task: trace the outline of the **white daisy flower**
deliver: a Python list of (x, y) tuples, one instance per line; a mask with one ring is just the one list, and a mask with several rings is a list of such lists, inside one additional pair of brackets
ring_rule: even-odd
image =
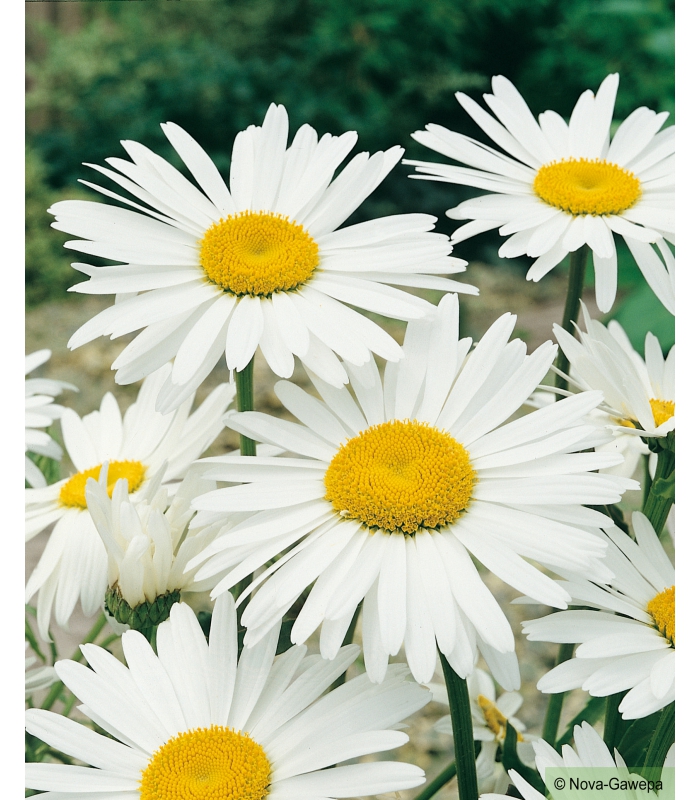
[(577, 605), (583, 604), (593, 609), (557, 612), (543, 618), (522, 623), (528, 640), (579, 644), (574, 658), (555, 667), (540, 680), (536, 687), (545, 693), (560, 692), (580, 687), (594, 696), (605, 696), (629, 690), (618, 707), (623, 719), (634, 719), (646, 716), (675, 701), (675, 571), (648, 519), (639, 512), (633, 512), (632, 519), (636, 542), (617, 528), (606, 531), (610, 541), (604, 562), (615, 574), (606, 586), (571, 575), (562, 585)]
[(158, 399), (158, 410), (166, 412), (197, 388), (225, 351), (228, 369), (243, 371), (259, 346), (271, 369), (280, 377), (291, 377), (295, 355), (335, 387), (347, 382), (347, 373), (334, 354), (357, 366), (368, 362), (371, 352), (393, 361), (401, 358), (401, 349), (385, 331), (346, 304), (401, 320), (419, 319), (435, 309), (429, 302), (392, 286), (417, 287), (477, 294), (476, 288), (437, 275), (464, 272), (466, 262), (452, 257), (448, 237), (431, 233), (436, 218), (423, 214), (405, 214), (372, 220), (336, 230), (385, 178), (404, 152), (399, 146), (385, 152), (357, 154), (334, 180), (334, 173), (356, 143), (357, 133), (320, 137), (308, 124), (301, 127), (287, 149), (288, 119), (284, 106), (271, 105), (261, 127), (251, 126), (236, 136), (232, 156), (230, 190), (203, 149), (175, 123), (163, 124), (163, 131), (201, 188), (196, 187), (166, 161), (136, 142), (121, 142), (133, 161), (106, 159), (114, 170), (90, 164), (147, 206), (141, 205), (90, 183), (85, 184), (139, 211), (84, 201), (62, 201), (51, 206), (56, 228), (84, 239), (65, 243), (69, 248), (123, 263), (108, 267), (73, 264), (91, 278), (72, 290), (92, 294), (132, 294), (83, 325), (68, 342), (71, 349), (104, 335), (118, 336), (144, 328), (113, 363), (117, 384), (127, 384), (142, 378), (174, 357), (173, 372)]
[(554, 333), (571, 366), (570, 383), (582, 390), (598, 389), (604, 393), (605, 402), (601, 409), (610, 414), (611, 420), (620, 434), (650, 437), (664, 437), (675, 428), (675, 344), (665, 360), (658, 339), (649, 331), (646, 336), (644, 360), (633, 348), (623, 328), (615, 321), (610, 322), (607, 328), (600, 322), (591, 318), (584, 303), (581, 303), (586, 330), (579, 330), (580, 342), (558, 325), (554, 324)]
[[(544, 782), (547, 769), (557, 769), (604, 768), (617, 770), (620, 781), (639, 780), (640, 775), (630, 774), (624, 761), (616, 750), (614, 759), (601, 737), (589, 723), (584, 722), (579, 726), (575, 726), (574, 731), (575, 748), (569, 745), (563, 745), (561, 756), (551, 745), (541, 739), (533, 742), (536, 758), (536, 766)], [(668, 782), (659, 794), (652, 794), (646, 789), (611, 790), (610, 797), (620, 795), (631, 800), (647, 800), (651, 797), (667, 800), (674, 800), (675, 794)], [(546, 800), (545, 795), (530, 785), (516, 770), (510, 770), (509, 775), (524, 800)], [(481, 796), (480, 800), (510, 800), (505, 794), (486, 794)], [(665, 768), (674, 766), (675, 746), (671, 746), (664, 765)], [(568, 796), (582, 798), (592, 793), (588, 790), (582, 790), (580, 795), (576, 794), (574, 789)]]
[[(44, 666), (34, 667), (38, 660), (37, 656), (25, 656), (25, 697), (31, 696), (34, 692), (48, 687), (58, 679), (54, 668), (46, 665)], [(25, 641), (25, 654), (29, 647), (29, 643)]]
[[(209, 592), (217, 578), (202, 582), (195, 581), (193, 572), (184, 568), (188, 561), (214, 540), (219, 528), (214, 525), (193, 535), (188, 526), (194, 512), (191, 508), (192, 498), (215, 487), (215, 483), (201, 479), (193, 469), (189, 471), (173, 497), (169, 498), (167, 487), (161, 485), (159, 475), (152, 478), (147, 492), (135, 503), (129, 495), (128, 479), (122, 478), (115, 483), (111, 498), (107, 488), (107, 469), (105, 464), (101, 471), (99, 483), (92, 478), (88, 478), (85, 490), (87, 505), (94, 524), (102, 540), (109, 559), (108, 589), (104, 601), (109, 620), (121, 634), (125, 631), (119, 625), (126, 625), (147, 634), (169, 616), (171, 606), (182, 599), (192, 606), (193, 595)], [(160, 471), (165, 472), (165, 462)]]
[[(57, 460), (61, 459), (63, 451), (58, 443), (42, 429), (50, 426), (55, 419), (59, 419), (65, 408), (52, 401), (65, 389), (77, 391), (76, 387), (66, 382), (44, 378), (25, 378), (25, 452), (31, 452)], [(25, 479), (32, 488), (46, 487), (46, 480), (38, 466), (25, 455)], [(50, 349), (44, 349), (25, 356), (25, 376), (50, 359), (51, 353)]]
[(129, 492), (136, 498), (148, 493), (151, 479), (156, 475), (169, 485), (172, 493), (191, 464), (212, 443), (223, 427), (223, 416), (235, 392), (235, 387), (225, 384), (216, 387), (193, 414), (189, 415), (194, 397), (190, 396), (175, 410), (164, 416), (155, 410), (156, 397), (170, 374), (171, 365), (166, 365), (144, 381), (136, 401), (127, 410), (123, 419), (114, 396), (107, 392), (99, 409), (81, 418), (72, 409), (66, 409), (61, 419), (63, 441), (77, 473), (43, 489), (26, 489), (26, 538), (31, 538), (55, 522), (48, 544), (26, 586), (26, 602), (38, 591), (37, 615), (39, 632), (47, 640), (51, 609), (54, 604), (57, 623), (65, 627), (79, 597), (85, 615), (93, 615), (103, 603), (108, 577), (107, 552), (88, 511), (85, 491), (88, 478), (98, 478), (104, 463), (108, 462), (108, 491), (110, 495), (120, 477), (127, 480)]
[[(517, 749), (519, 758), (527, 764), (533, 763), (534, 755), (529, 741), (537, 738), (526, 733), (526, 727), (515, 715), (523, 702), (522, 695), (514, 691), (502, 692), (497, 698), (495, 682), (487, 672), (477, 667), (467, 679), (470, 702), (474, 740), (482, 742), (476, 761), (479, 792), (506, 791), (510, 781), (501, 761), (497, 759), (498, 752), (505, 742), (507, 722), (517, 731), (518, 737)], [(448, 705), (447, 691), (444, 683), (431, 683), (427, 685), (433, 696), (433, 701)], [(447, 715), (438, 720), (434, 727), (437, 732), (453, 736), (451, 716)]]
[(424, 771), (410, 764), (382, 761), (327, 768), (345, 760), (398, 747), (409, 741), (406, 733), (393, 729), (428, 702), (431, 694), (422, 687), (405, 680), (408, 672), (404, 665), (393, 665), (386, 682), (376, 687), (362, 674), (322, 697), (323, 693), (360, 654), (357, 645), (344, 647), (332, 663), (306, 654), (306, 647), (293, 647), (275, 659), (278, 626), (253, 648), (245, 647), (238, 659), (236, 614), (233, 598), (225, 593), (215, 604), (208, 644), (192, 610), (181, 602), (173, 606), (170, 620), (157, 627), (157, 657), (144, 637), (136, 631), (127, 631), (121, 640), (128, 669), (104, 649), (89, 644), (81, 647), (91, 669), (72, 661), (59, 661), (55, 667), (62, 681), (84, 703), (80, 710), (114, 738), (101, 735), (58, 714), (32, 708), (26, 715), (28, 732), (90, 767), (42, 763), (26, 765), (26, 786), (35, 789), (108, 800), (179, 800), (185, 797), (232, 798), (243, 800), (315, 800), (354, 797), (413, 788), (424, 782)]
[[(593, 252), (597, 305), (605, 313), (615, 301), (617, 281), (617, 254), (613, 233), (624, 238), (648, 283), (664, 305), (673, 312), (673, 259), (661, 236), (672, 240), (674, 225), (674, 127), (658, 132), (668, 116), (643, 107), (637, 109), (621, 123), (611, 142), (610, 131), (619, 78), (616, 74), (607, 76), (595, 96), (589, 89), (579, 97), (568, 124), (554, 111), (545, 111), (536, 121), (520, 93), (503, 75), (492, 78), (493, 93), (483, 96), (496, 118), (489, 115), (474, 100), (459, 92), (455, 96), (470, 117), (506, 154), (470, 138), (432, 123), (413, 135), (414, 140), (468, 167), (417, 161), (405, 162), (416, 166), (420, 174), (411, 177), (472, 186), (492, 193), (464, 201), (446, 213), (453, 219), (472, 220), (455, 231), (451, 241), (458, 242), (497, 227), (501, 235), (509, 237), (498, 252), (504, 259), (526, 255), (536, 258), (526, 277), (537, 282), (569, 254), (587, 244)], [(666, 267), (651, 245), (657, 243), (666, 261)]]
[(564, 568), (603, 578), (600, 563), (605, 544), (584, 527), (613, 524), (605, 516), (581, 505), (612, 503), (637, 482), (589, 472), (620, 461), (617, 455), (575, 452), (610, 438), (579, 420), (603, 398), (600, 392), (583, 393), (503, 426), (545, 375), (557, 350), (549, 341), (528, 357), (523, 341), (508, 342), (517, 318), (507, 313), (492, 326), (470, 355), (471, 340), (458, 341), (458, 296), (445, 295), (433, 320), (408, 323), (404, 345), (406, 356), (398, 365), (389, 364), (382, 383), (374, 359), (362, 368), (347, 364), (356, 401), (346, 388), (335, 388), (309, 373), (323, 403), (287, 381), (276, 384), (276, 394), (301, 425), (253, 412), (229, 414), (226, 424), (243, 434), (299, 455), (291, 458), (225, 457), (204, 460), (213, 467), (204, 477), (243, 484), (202, 495), (192, 504), (203, 512), (200, 525), (230, 513), (257, 512), (222, 535), (191, 563), (209, 562), (197, 573), (200, 580), (226, 567), (230, 574), (214, 588), (214, 597), (292, 547), (282, 558), (256, 578), (249, 589), (260, 586), (241, 618), (251, 645), (278, 620), (310, 584), (316, 582), (292, 629), (292, 642), (301, 643), (322, 623), (320, 644), (323, 657), (334, 657), (357, 607), (363, 599), (363, 638), (366, 664), (371, 680), (381, 681), (390, 657), (405, 643), (408, 664), (417, 680), (426, 684), (434, 673), (437, 645), (461, 678), (471, 672), (479, 647), (499, 683), (510, 690), (520, 685), (513, 636), (505, 615), (477, 572), (470, 555), (512, 586), (527, 588), (547, 604), (565, 608), (569, 594), (524, 559), (534, 559), (553, 569)]

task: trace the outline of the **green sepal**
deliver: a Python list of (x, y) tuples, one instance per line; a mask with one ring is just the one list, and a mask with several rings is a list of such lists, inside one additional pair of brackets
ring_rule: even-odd
[(651, 452), (658, 453), (662, 450), (667, 450), (675, 454), (675, 429), (663, 437), (642, 437), (644, 442), (647, 444)]
[(574, 726), (581, 725), (584, 721), (593, 725), (601, 718), (605, 710), (606, 704), (606, 697), (591, 697), (586, 705), (571, 721), (563, 734), (557, 741), (555, 746), (557, 750), (561, 750), (562, 745), (569, 743), (573, 737)]
[(507, 722), (505, 739), (502, 750), (502, 763), (506, 771), (513, 769), (517, 772), (532, 786), (544, 795), (546, 790), (540, 775), (536, 770), (524, 764), (521, 760), (517, 752), (517, 732), (509, 722)]
[(160, 595), (151, 603), (147, 602), (141, 603), (132, 608), (122, 596), (118, 586), (113, 586), (107, 592), (105, 598), (105, 606), (107, 610), (116, 621), (121, 624), (128, 624), (131, 629), (138, 631), (148, 636), (152, 629), (168, 619), (172, 606), (180, 600), (180, 592), (177, 590)]

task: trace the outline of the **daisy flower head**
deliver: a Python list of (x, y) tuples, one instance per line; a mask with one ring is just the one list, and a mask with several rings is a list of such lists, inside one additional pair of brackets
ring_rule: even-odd
[(157, 656), (143, 635), (129, 630), (121, 639), (128, 668), (103, 649), (91, 644), (80, 646), (91, 668), (69, 660), (57, 662), (56, 669), (61, 679), (82, 702), (81, 711), (110, 734), (110, 739), (58, 714), (33, 708), (25, 714), (28, 732), (90, 767), (42, 763), (26, 765), (26, 786), (43, 791), (128, 800), (180, 800), (185, 797), (287, 800), (316, 800), (371, 795), (416, 787), (424, 782), (424, 771), (410, 764), (385, 761), (338, 766), (332, 765), (360, 756), (394, 749), (409, 741), (406, 733), (393, 729), (430, 700), (429, 691), (406, 679), (409, 670), (397, 663), (382, 686), (372, 685), (364, 673), (327, 694), (323, 693), (359, 655), (358, 646), (344, 646), (332, 662), (306, 655), (306, 646), (293, 647), (275, 659), (279, 625), (252, 648), (244, 647), (239, 658), (235, 604), (229, 593), (216, 600), (208, 643), (191, 608), (179, 602), (172, 607), (170, 619), (157, 628)]
[(107, 462), (107, 492), (111, 495), (119, 479), (126, 479), (129, 494), (136, 498), (148, 494), (151, 480), (156, 476), (174, 492), (188, 468), (213, 441), (223, 428), (223, 416), (235, 393), (235, 386), (223, 384), (214, 389), (191, 415), (193, 395), (166, 416), (155, 410), (156, 399), (172, 370), (168, 363), (145, 380), (134, 403), (128, 408), (123, 418), (115, 398), (110, 392), (104, 396), (99, 409), (81, 418), (72, 409), (66, 409), (61, 418), (63, 441), (75, 471), (73, 475), (44, 488), (26, 490), (26, 538), (31, 538), (55, 523), (46, 547), (26, 586), (26, 602), (38, 591), (38, 627), (43, 638), (48, 639), (48, 626), (53, 605), (58, 625), (65, 626), (79, 598), (85, 615), (93, 615), (103, 603), (108, 577), (107, 552), (87, 507), (86, 486), (90, 478), (97, 479)]
[[(59, 419), (65, 408), (52, 402), (64, 389), (77, 390), (73, 385), (59, 380), (44, 378), (25, 378), (25, 452), (31, 452), (57, 460), (61, 459), (63, 451), (58, 443), (43, 429), (51, 425), (54, 420)], [(33, 488), (46, 487), (46, 482), (44, 475), (35, 463), (25, 455), (25, 480)], [(25, 356), (25, 376), (49, 360), (52, 352), (46, 348)]]
[(483, 95), (495, 118), (465, 94), (456, 93), (457, 100), (477, 125), (497, 144), (501, 151), (433, 123), (412, 135), (418, 142), (443, 155), (467, 165), (466, 167), (408, 160), (420, 173), (411, 177), (476, 187), (490, 193), (460, 203), (446, 214), (453, 219), (471, 220), (456, 230), (451, 240), (456, 243), (493, 228), (508, 238), (498, 252), (504, 259), (526, 255), (536, 258), (526, 277), (537, 282), (573, 251), (588, 244), (594, 255), (596, 301), (601, 311), (607, 312), (615, 301), (617, 281), (617, 253), (613, 233), (623, 237), (653, 291), (669, 310), (673, 310), (673, 270), (667, 259), (665, 267), (652, 245), (658, 242), (665, 259), (670, 252), (661, 242), (663, 236), (671, 241), (674, 228), (674, 127), (659, 130), (669, 115), (639, 107), (620, 124), (611, 142), (610, 131), (619, 78), (615, 73), (606, 77), (596, 94), (587, 89), (577, 101), (568, 124), (555, 111), (546, 111), (536, 120), (514, 85), (502, 75), (492, 78), (492, 94)]
[(607, 327), (597, 320), (592, 320), (585, 305), (581, 303), (586, 330), (578, 330), (580, 341), (559, 326), (554, 324), (554, 333), (571, 366), (570, 382), (584, 390), (597, 389), (604, 393), (605, 402), (601, 409), (610, 414), (611, 421), (621, 434), (660, 438), (675, 430), (675, 344), (670, 350), (665, 360), (658, 339), (650, 332), (646, 334), (644, 359), (635, 351), (621, 325), (612, 320)]
[(608, 529), (609, 546), (604, 560), (615, 576), (605, 584), (572, 576), (562, 585), (577, 605), (585, 605), (589, 609), (557, 612), (543, 618), (522, 623), (528, 640), (578, 644), (575, 657), (557, 666), (543, 677), (536, 686), (544, 693), (567, 691), (574, 688), (582, 688), (593, 696), (607, 696), (623, 691), (627, 692), (618, 707), (623, 719), (636, 719), (650, 714), (675, 701), (675, 571), (651, 524), (641, 512), (634, 512), (632, 519), (636, 542), (617, 528)]
[[(546, 769), (559, 770), (589, 768), (617, 769), (620, 781), (639, 780), (639, 775), (634, 774), (630, 775), (624, 760), (616, 750), (613, 758), (601, 737), (589, 723), (585, 722), (574, 727), (574, 746), (568, 745), (563, 746), (561, 755), (549, 744), (542, 739), (533, 742), (537, 769), (543, 781), (546, 781)], [(675, 793), (670, 781), (664, 781), (664, 786), (659, 794), (652, 794), (645, 788), (636, 788), (622, 791), (625, 797), (631, 800), (640, 800), (655, 797), (665, 800), (673, 800)], [(530, 784), (515, 770), (510, 770), (509, 775), (524, 800), (546, 800), (545, 796)], [(664, 764), (665, 768), (674, 766), (675, 746), (671, 746)], [(509, 800), (505, 794), (486, 794), (481, 796), (480, 800)], [(617, 790), (611, 790), (611, 795), (604, 794), (605, 797), (617, 794)], [(586, 790), (582, 790), (581, 797), (585, 796)], [(572, 798), (580, 795), (571, 793)], [(571, 773), (574, 778), (578, 773)]]
[(192, 562), (204, 565), (196, 577), (202, 579), (225, 568), (229, 573), (213, 590), (214, 597), (278, 556), (283, 556), (254, 580), (248, 590), (258, 589), (241, 617), (252, 645), (313, 584), (292, 631), (292, 642), (301, 643), (321, 624), (321, 654), (333, 658), (362, 600), (365, 661), (371, 680), (381, 681), (390, 657), (405, 643), (408, 664), (419, 683), (431, 680), (437, 660), (436, 644), (461, 678), (471, 672), (480, 649), (498, 682), (510, 690), (520, 685), (513, 636), (508, 621), (478, 572), (472, 557), (514, 587), (529, 587), (544, 603), (564, 609), (570, 596), (525, 559), (601, 577), (604, 542), (585, 527), (613, 524), (602, 515), (581, 505), (614, 502), (637, 482), (589, 472), (618, 461), (620, 456), (578, 452), (610, 438), (579, 420), (603, 398), (600, 392), (584, 393), (505, 425), (545, 375), (557, 350), (549, 341), (529, 356), (521, 340), (508, 341), (516, 321), (510, 313), (496, 321), (472, 352), (470, 340), (458, 340), (458, 296), (445, 295), (433, 320), (409, 322), (404, 343), (405, 359), (388, 365), (382, 381), (374, 360), (359, 368), (346, 363), (355, 397), (309, 373), (322, 402), (287, 381), (276, 384), (276, 394), (301, 425), (254, 412), (228, 414), (227, 424), (239, 433), (290, 452), (291, 457), (224, 457), (204, 460), (213, 468), (203, 476), (239, 484), (197, 497), (192, 505), (203, 512), (201, 525), (231, 513), (255, 512), (223, 533)]
[(132, 160), (106, 159), (112, 169), (90, 164), (140, 202), (128, 199), (93, 184), (87, 185), (137, 210), (84, 201), (61, 201), (51, 206), (55, 228), (82, 238), (65, 244), (68, 248), (122, 263), (108, 267), (73, 264), (91, 278), (72, 290), (92, 294), (126, 293), (132, 295), (88, 321), (70, 339), (72, 349), (103, 335), (118, 336), (144, 328), (113, 363), (118, 385), (139, 380), (174, 357), (174, 368), (158, 399), (158, 410), (166, 413), (200, 384), (224, 353), (229, 370), (243, 371), (259, 348), (273, 371), (281, 377), (291, 377), (295, 356), (335, 387), (347, 382), (347, 373), (335, 354), (356, 366), (366, 363), (372, 352), (393, 361), (402, 357), (400, 347), (384, 330), (345, 304), (402, 320), (421, 318), (435, 309), (429, 302), (394, 287), (417, 287), (477, 294), (476, 288), (437, 275), (464, 272), (466, 262), (452, 257), (448, 237), (430, 232), (436, 220), (427, 214), (405, 214), (376, 219), (337, 229), (386, 177), (404, 152), (399, 146), (376, 154), (360, 153), (333, 179), (334, 173), (356, 143), (357, 133), (321, 137), (308, 125), (301, 126), (288, 148), (288, 117), (284, 106), (270, 105), (262, 126), (252, 126), (237, 134), (233, 147), (229, 187), (202, 148), (181, 127), (169, 122), (161, 127), (199, 186), (193, 184), (166, 161), (135, 141), (121, 142)]

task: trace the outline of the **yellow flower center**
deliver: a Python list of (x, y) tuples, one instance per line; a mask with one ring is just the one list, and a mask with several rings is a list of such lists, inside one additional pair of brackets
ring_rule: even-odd
[(647, 610), (652, 617), (656, 627), (675, 647), (675, 585), (665, 589), (657, 595), (648, 603)]
[(268, 296), (276, 292), (293, 290), (310, 279), (319, 263), (319, 249), (317, 243), (303, 227), (278, 214), (246, 211), (220, 220), (209, 228), (201, 241), (200, 263), (208, 278), (223, 289), (236, 295)]
[(332, 460), (325, 474), (326, 498), (342, 516), (361, 520), (366, 526), (411, 534), (422, 528), (434, 528), (453, 522), (467, 507), (477, 478), (466, 449), (449, 434), (422, 422), (392, 420), (368, 428), (342, 445)]
[(167, 741), (154, 755), (142, 775), (140, 790), (140, 800), (260, 800), (269, 794), (270, 764), (262, 747), (249, 736), (221, 726), (212, 726), (206, 729), (200, 728), (181, 733)]
[[(73, 475), (62, 487), (59, 496), (59, 502), (65, 506), (87, 509), (85, 490), (88, 478), (99, 480), (102, 464)], [(111, 497), (116, 483), (119, 479), (126, 478), (128, 482), (128, 489), (130, 493), (136, 491), (144, 481), (146, 468), (141, 462), (137, 461), (123, 460), (125, 461), (110, 461), (108, 466), (107, 489), (108, 496)]]
[(543, 201), (572, 215), (604, 215), (619, 214), (633, 206), (642, 194), (641, 183), (633, 173), (613, 163), (598, 159), (570, 158), (542, 166), (536, 174), (533, 185), (533, 190)]
[[(508, 719), (497, 707), (493, 702), (483, 695), (479, 694), (477, 698), (477, 702), (482, 711), (487, 726), (495, 735), (497, 740), (501, 742), (505, 741)], [(517, 736), (517, 741), (524, 741), (522, 736), (518, 731)]]
[(631, 421), (627, 419), (621, 418), (612, 418), (613, 422), (618, 425), (634, 429), (636, 428), (635, 424)]
[(650, 402), (655, 424), (658, 427), (675, 415), (675, 402), (667, 400), (651, 399)]

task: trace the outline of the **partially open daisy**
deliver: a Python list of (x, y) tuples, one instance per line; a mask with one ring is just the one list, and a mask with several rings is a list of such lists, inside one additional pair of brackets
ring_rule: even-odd
[(603, 391), (605, 399), (603, 410), (610, 414), (610, 422), (623, 434), (650, 437), (664, 437), (675, 428), (675, 345), (671, 348), (665, 360), (658, 339), (649, 331), (646, 336), (644, 360), (633, 348), (623, 328), (614, 320), (607, 327), (597, 320), (593, 320), (582, 302), (585, 330), (579, 330), (580, 341), (555, 324), (554, 333), (571, 366), (570, 383), (583, 390), (596, 389)]
[(637, 482), (590, 471), (620, 461), (617, 455), (577, 453), (610, 437), (579, 421), (602, 400), (600, 392), (582, 394), (504, 425), (546, 373), (557, 351), (550, 341), (528, 356), (521, 340), (508, 341), (516, 318), (507, 313), (494, 324), (470, 354), (471, 340), (458, 341), (458, 296), (446, 295), (434, 320), (409, 323), (404, 343), (405, 357), (398, 365), (389, 364), (382, 383), (373, 359), (361, 369), (347, 364), (356, 401), (346, 388), (335, 388), (309, 373), (323, 403), (289, 382), (277, 383), (276, 394), (301, 425), (250, 412), (229, 414), (227, 424), (244, 435), (283, 448), (299, 458), (224, 457), (204, 460), (213, 467), (204, 476), (241, 484), (195, 498), (202, 525), (223, 514), (257, 512), (222, 535), (192, 563), (208, 562), (197, 575), (201, 579), (226, 567), (230, 572), (213, 593), (221, 593), (277, 556), (285, 555), (250, 584), (258, 588), (242, 617), (251, 644), (270, 629), (311, 583), (315, 583), (292, 628), (292, 642), (303, 642), (320, 624), (322, 656), (334, 656), (362, 599), (365, 664), (373, 681), (383, 679), (389, 658), (405, 643), (407, 661), (416, 679), (425, 684), (433, 676), (438, 646), (462, 678), (472, 671), (479, 648), (502, 686), (516, 689), (519, 681), (511, 626), (475, 568), (471, 555), (513, 587), (527, 587), (550, 606), (565, 607), (569, 595), (527, 561), (603, 577), (599, 560), (606, 548), (600, 538), (579, 526), (610, 525), (605, 516), (581, 505), (614, 502)]
[(56, 713), (31, 708), (26, 715), (27, 731), (89, 767), (42, 763), (26, 765), (26, 786), (68, 796), (128, 800), (264, 800), (314, 800), (363, 796), (412, 788), (424, 782), (423, 770), (410, 764), (382, 761), (332, 767), (345, 760), (398, 747), (409, 741), (406, 733), (391, 729), (430, 701), (430, 692), (406, 679), (408, 672), (404, 665), (393, 665), (384, 685), (372, 685), (364, 674), (321, 696), (358, 656), (358, 646), (345, 646), (332, 663), (306, 654), (306, 647), (293, 647), (275, 659), (278, 626), (253, 648), (244, 647), (238, 659), (236, 615), (233, 598), (225, 593), (215, 604), (208, 643), (191, 608), (180, 603), (173, 606), (170, 619), (157, 628), (157, 657), (143, 635), (128, 630), (121, 639), (128, 669), (104, 649), (89, 644), (81, 647), (91, 669), (72, 661), (59, 661), (55, 667), (61, 679), (82, 702), (81, 711), (110, 734), (110, 739)]
[(455, 183), (486, 190), (492, 193), (464, 201), (446, 213), (450, 218), (472, 220), (455, 231), (451, 241), (458, 242), (497, 227), (501, 235), (509, 237), (499, 250), (500, 257), (536, 257), (526, 277), (537, 282), (567, 256), (587, 243), (594, 254), (596, 301), (601, 311), (609, 311), (615, 299), (617, 282), (617, 254), (613, 233), (624, 237), (649, 284), (664, 305), (673, 311), (673, 277), (670, 265), (665, 268), (650, 243), (672, 238), (674, 227), (674, 128), (659, 130), (669, 115), (639, 107), (620, 124), (611, 142), (610, 131), (619, 78), (616, 74), (607, 76), (595, 96), (589, 89), (581, 95), (567, 123), (553, 110), (540, 114), (538, 124), (518, 90), (503, 75), (492, 79), (493, 94), (483, 96), (496, 118), (489, 115), (474, 100), (459, 92), (455, 97), (473, 120), (505, 153), (433, 123), (412, 135), (419, 143), (468, 166), (464, 167), (411, 160), (420, 174), (411, 177)]
[(208, 447), (223, 428), (223, 415), (234, 395), (235, 387), (225, 384), (216, 387), (193, 414), (189, 415), (194, 397), (190, 396), (175, 410), (164, 416), (155, 410), (156, 397), (170, 374), (171, 366), (166, 365), (144, 381), (137, 399), (122, 417), (116, 400), (110, 392), (104, 396), (100, 408), (81, 419), (72, 409), (65, 410), (61, 419), (64, 444), (76, 471), (72, 476), (42, 489), (26, 489), (26, 538), (31, 538), (55, 523), (46, 547), (26, 587), (26, 602), (38, 591), (38, 627), (42, 636), (47, 639), (51, 609), (55, 602), (56, 622), (65, 627), (79, 597), (85, 615), (95, 614), (103, 602), (107, 583), (107, 553), (88, 511), (85, 491), (88, 479), (98, 478), (105, 461), (108, 465), (107, 485), (110, 496), (120, 478), (127, 481), (129, 494), (139, 496), (148, 492), (150, 481), (156, 475), (169, 485), (172, 493), (191, 464)]
[(60, 201), (51, 207), (57, 229), (82, 237), (85, 241), (69, 241), (67, 247), (124, 264), (107, 267), (73, 264), (91, 278), (72, 290), (91, 294), (138, 293), (95, 316), (75, 333), (68, 345), (73, 348), (104, 335), (118, 336), (144, 328), (113, 363), (118, 385), (137, 381), (174, 357), (174, 368), (158, 399), (158, 410), (166, 412), (196, 389), (225, 351), (229, 370), (243, 371), (259, 347), (272, 370), (282, 377), (292, 376), (295, 355), (327, 381), (338, 387), (349, 379), (334, 353), (355, 366), (368, 362), (370, 351), (395, 362), (402, 352), (390, 335), (346, 304), (402, 320), (419, 319), (434, 309), (427, 301), (392, 286), (420, 287), (477, 294), (476, 288), (437, 275), (464, 272), (466, 262), (452, 257), (448, 237), (431, 233), (436, 218), (423, 214), (406, 214), (377, 219), (336, 230), (381, 182), (400, 159), (403, 148), (355, 156), (333, 181), (334, 173), (357, 141), (357, 133), (320, 137), (308, 124), (301, 127), (287, 149), (288, 119), (284, 106), (271, 105), (261, 127), (251, 126), (235, 136), (229, 189), (205, 152), (183, 129), (169, 122), (162, 129), (201, 188), (196, 187), (165, 160), (134, 141), (121, 142), (133, 161), (106, 159), (114, 170), (90, 164), (139, 200), (139, 204), (93, 184), (87, 185), (138, 210), (82, 201)]
[[(615, 750), (614, 758), (601, 737), (587, 721), (574, 727), (574, 746), (564, 745), (561, 755), (550, 745), (542, 739), (532, 742), (536, 754), (535, 763), (543, 781), (547, 780), (546, 769), (562, 770), (572, 769), (571, 777), (580, 779), (584, 777), (579, 770), (583, 768), (599, 768), (616, 769), (620, 782), (634, 780), (639, 784), (639, 775), (635, 774), (630, 775), (624, 760)], [(603, 792), (601, 796), (614, 796), (619, 793), (630, 800), (642, 800), (653, 796), (659, 800), (674, 800), (675, 794), (670, 781), (666, 781), (662, 790), (658, 793), (653, 793), (645, 788), (619, 789), (611, 789), (611, 795)], [(531, 785), (515, 770), (511, 769), (508, 774), (524, 800), (546, 800), (545, 795)], [(675, 746), (671, 746), (663, 767), (674, 767)], [(510, 800), (505, 794), (486, 794), (481, 796), (480, 800)], [(574, 797), (583, 796), (591, 793), (584, 788), (580, 796), (576, 790), (568, 796)], [(593, 781), (600, 778), (600, 774), (591, 773), (590, 777)], [(567, 793), (552, 795), (566, 797)], [(571, 785), (566, 781), (565, 789)]]
[[(25, 378), (25, 452), (33, 452), (59, 461), (63, 452), (60, 446), (43, 428), (50, 426), (55, 419), (59, 419), (65, 408), (52, 401), (66, 388), (77, 392), (77, 387), (63, 381), (45, 378)], [(25, 456), (25, 479), (32, 488), (46, 487), (46, 481), (42, 472), (32, 460)], [(25, 356), (25, 376), (50, 359), (51, 351), (44, 349)]]
[(522, 624), (529, 640), (579, 644), (574, 658), (557, 666), (543, 677), (537, 685), (541, 691), (549, 693), (581, 688), (595, 696), (606, 696), (629, 690), (618, 707), (624, 720), (646, 716), (675, 701), (675, 571), (651, 524), (643, 514), (634, 511), (632, 521), (637, 543), (617, 528), (606, 531), (610, 541), (605, 562), (615, 575), (608, 586), (572, 576), (563, 585), (576, 604), (587, 606), (594, 610), (576, 610), (559, 612)]

